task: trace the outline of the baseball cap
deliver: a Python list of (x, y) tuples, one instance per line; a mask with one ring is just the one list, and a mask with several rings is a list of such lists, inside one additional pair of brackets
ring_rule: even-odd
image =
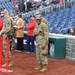
[(8, 14), (11, 16), (14, 16), (14, 14), (12, 13)]
[(1, 16), (4, 16), (5, 13), (7, 13), (7, 10), (3, 10), (2, 12), (1, 10)]
[(36, 12), (35, 15), (41, 15), (41, 13), (40, 12)]
[(35, 20), (42, 19), (41, 15), (37, 15), (35, 18), (37, 19)]

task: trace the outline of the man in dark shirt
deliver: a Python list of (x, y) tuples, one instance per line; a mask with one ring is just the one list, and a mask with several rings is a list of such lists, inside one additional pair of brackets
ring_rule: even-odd
[(24, 2), (21, 2), (21, 4), (19, 4), (19, 8), (20, 12), (24, 12), (25, 11), (25, 7)]
[(32, 2), (31, 4), (30, 0), (29, 0), (26, 2), (27, 8), (27, 10), (30, 11), (32, 10)]

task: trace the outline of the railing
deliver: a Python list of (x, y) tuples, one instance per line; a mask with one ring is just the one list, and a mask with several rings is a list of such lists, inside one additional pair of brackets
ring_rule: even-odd
[(66, 1), (64, 0), (64, 3), (63, 4), (59, 4), (51, 5), (47, 7), (45, 7), (41, 9), (34, 10), (29, 12), (23, 13), (22, 16), (24, 18), (28, 17), (28, 18), (33, 15), (36, 15), (34, 14), (38, 11), (42, 14), (46, 14), (57, 11), (64, 9), (68, 7), (70, 7), (75, 6), (75, 0), (68, 0)]
[(51, 33), (49, 33), (49, 37), (52, 36), (59, 37), (63, 37), (69, 39), (75, 39), (75, 36), (66, 34), (65, 35), (61, 34)]

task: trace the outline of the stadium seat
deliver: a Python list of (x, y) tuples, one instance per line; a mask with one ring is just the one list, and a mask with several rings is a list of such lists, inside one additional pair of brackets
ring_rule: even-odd
[(60, 33), (63, 34), (67, 34), (68, 33), (68, 29), (70, 28), (64, 28), (60, 30)]

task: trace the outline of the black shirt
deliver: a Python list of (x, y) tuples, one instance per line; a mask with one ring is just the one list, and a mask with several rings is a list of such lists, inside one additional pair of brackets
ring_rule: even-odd
[(32, 3), (30, 2), (25, 3), (27, 4), (27, 9), (30, 11), (32, 7)]

